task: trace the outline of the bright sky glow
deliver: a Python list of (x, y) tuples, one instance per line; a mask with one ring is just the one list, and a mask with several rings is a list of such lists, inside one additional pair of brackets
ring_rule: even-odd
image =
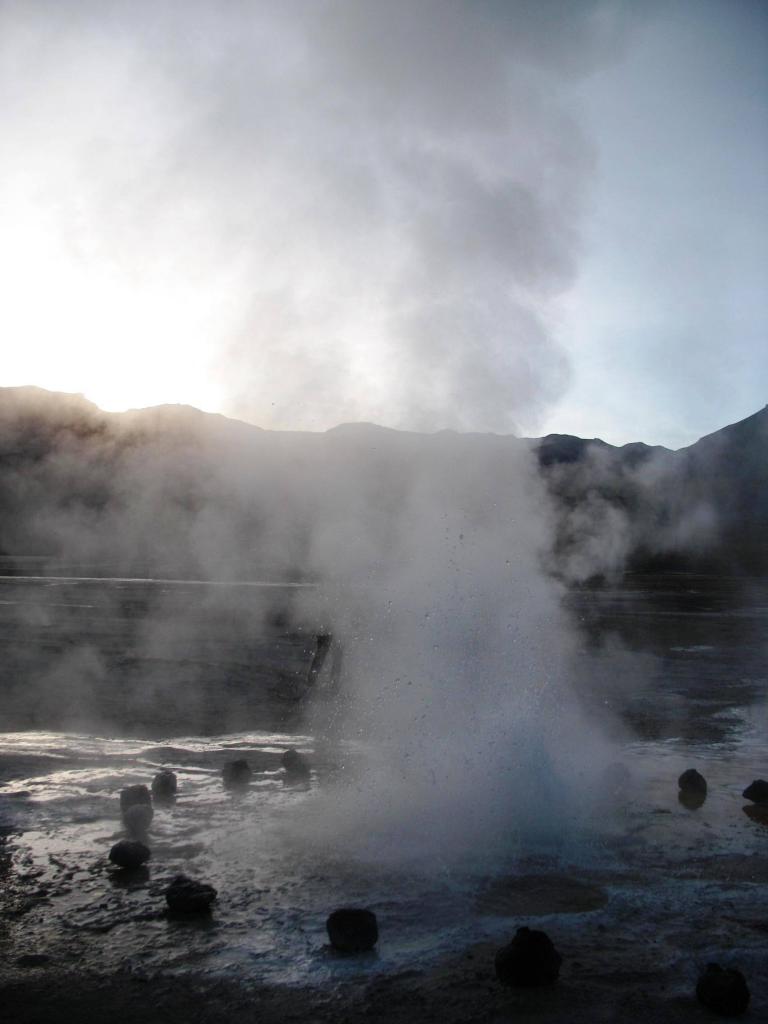
[(323, 430), (343, 420), (366, 419), (397, 427), (572, 432), (620, 443), (638, 439), (677, 447), (759, 409), (768, 399), (768, 134), (767, 7), (742, 0), (658, 3), (647, 18), (619, 0), (552, 3), (559, 16), (541, 19), (531, 7), (438, 2), (375, 4), (245, 3), (6, 3), (0, 9), (0, 126), (5, 147), (0, 177), (1, 383), (79, 392), (110, 411), (179, 401), (267, 426)]
[(3, 357), (4, 384), (34, 383), (47, 389), (82, 393), (108, 411), (180, 401), (214, 410), (223, 399), (210, 377), (209, 361), (220, 330), (220, 298), (212, 288), (198, 289), (174, 276), (164, 280), (130, 280), (107, 263), (77, 260), (29, 215), (5, 226), (0, 271), (5, 284), (0, 333), (10, 340)]

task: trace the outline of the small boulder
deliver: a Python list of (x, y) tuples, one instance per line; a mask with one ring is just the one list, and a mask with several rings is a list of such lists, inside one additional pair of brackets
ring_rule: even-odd
[(147, 804), (134, 804), (126, 809), (123, 813), (123, 821), (128, 831), (132, 834), (137, 835), (141, 835), (147, 832), (152, 821), (154, 812), (152, 806)]
[(152, 800), (150, 792), (147, 786), (142, 784), (125, 787), (120, 793), (120, 803), (121, 809), (124, 813), (130, 807), (136, 805), (145, 804), (151, 806)]
[(223, 783), (226, 789), (242, 789), (248, 786), (252, 777), (252, 771), (246, 759), (240, 759), (226, 763), (223, 768)]
[(151, 788), (154, 799), (160, 802), (171, 802), (175, 799), (177, 791), (177, 776), (173, 771), (164, 769), (155, 776), (152, 782)]
[(699, 796), (706, 796), (707, 792), (707, 783), (704, 777), (696, 769), (688, 769), (679, 776), (678, 783), (679, 789), (681, 793), (689, 794)]
[(723, 1016), (738, 1016), (746, 1011), (750, 1001), (750, 993), (744, 976), (738, 969), (730, 968), (723, 969), (717, 964), (708, 964), (705, 970), (698, 979), (696, 993), (698, 1000), (707, 1008)]
[(498, 951), (495, 958), (495, 969), (498, 980), (505, 985), (517, 987), (534, 987), (550, 985), (557, 981), (562, 960), (562, 956), (555, 948), (547, 934), (542, 931), (520, 927), (511, 942)]
[(151, 850), (141, 842), (133, 840), (122, 840), (113, 845), (109, 853), (109, 860), (120, 868), (133, 869), (140, 867), (151, 858)]
[(768, 782), (761, 779), (753, 781), (743, 792), (742, 796), (746, 799), (750, 800), (756, 803), (768, 803)]
[(217, 898), (217, 890), (209, 884), (198, 882), (183, 875), (178, 875), (172, 881), (165, 893), (166, 900), (170, 910), (179, 913), (205, 913), (210, 911), (211, 905)]
[(281, 763), (287, 775), (296, 778), (308, 778), (310, 774), (310, 768), (304, 757), (294, 748), (290, 748), (283, 753), (281, 757)]
[(326, 927), (331, 944), (336, 950), (346, 953), (356, 953), (372, 950), (378, 941), (378, 929), (376, 916), (371, 910), (352, 908), (342, 908), (331, 913), (326, 922)]

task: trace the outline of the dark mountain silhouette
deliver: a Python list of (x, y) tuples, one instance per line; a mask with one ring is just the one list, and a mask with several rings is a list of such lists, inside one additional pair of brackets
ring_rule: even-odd
[[(745, 572), (768, 572), (768, 407), (677, 452), (639, 442), (618, 447), (565, 434), (533, 439), (440, 432), (432, 435), (410, 434), (366, 424), (346, 424), (324, 433), (275, 432), (185, 406), (165, 406), (117, 414), (104, 412), (83, 397), (30, 387), (0, 389), (0, 553), (106, 565), (133, 572), (197, 573), (206, 576), (237, 576), (259, 571), (297, 578), (308, 571), (313, 526), (327, 469), (350, 463), (350, 495), (359, 483), (360, 499), (395, 508), (422, 460), (454, 448), (458, 458), (470, 458), (481, 449), (492, 452), (502, 473), (513, 448), (528, 446), (536, 458), (549, 500), (554, 537), (551, 551), (543, 553), (550, 570), (568, 579), (583, 579), (624, 568), (698, 568)], [(377, 470), (365, 479), (366, 452), (375, 453)]]
[(768, 567), (768, 406), (746, 419), (705, 436), (691, 446), (675, 451), (634, 442), (617, 448), (602, 441), (555, 434), (530, 442), (537, 452), (541, 469), (557, 510), (556, 561), (577, 576), (584, 576), (603, 560), (607, 571), (618, 559), (631, 568), (705, 568), (719, 571), (764, 572)]

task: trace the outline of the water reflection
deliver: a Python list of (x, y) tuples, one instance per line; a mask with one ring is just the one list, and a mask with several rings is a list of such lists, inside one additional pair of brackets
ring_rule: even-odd
[(704, 804), (707, 798), (707, 793), (702, 791), (686, 790), (681, 789), (678, 794), (679, 803), (687, 809), (693, 811), (700, 809)]
[[(299, 828), (311, 815), (315, 793), (361, 752), (357, 746), (330, 741), (323, 748), (297, 728), (227, 733), (214, 713), (216, 735), (174, 735), (173, 729), (193, 730), (189, 719), (161, 734), (125, 739), (47, 731), (0, 735), (0, 797), (0, 814), (13, 824), (13, 834), (0, 841), (0, 865), (25, 943), (54, 950), (62, 962), (97, 970), (120, 968), (131, 959), (150, 969), (252, 973), (257, 959), (260, 979), (284, 981), (346, 977), (346, 973), (407, 969), (474, 941), (509, 932), (509, 915), (558, 914), (558, 929), (573, 928), (573, 946), (584, 943), (586, 911), (612, 931), (653, 922), (653, 936), (675, 948), (707, 943), (713, 902), (698, 900), (701, 877), (754, 879), (764, 867), (768, 807), (742, 804), (740, 793), (764, 759), (764, 732), (747, 711), (765, 685), (764, 639), (768, 600), (761, 600), (762, 614), (733, 616), (737, 598), (680, 597), (669, 580), (660, 599), (639, 581), (634, 593), (618, 590), (583, 599), (608, 669), (615, 667), (605, 637), (618, 637), (628, 653), (626, 676), (606, 670), (599, 699), (609, 694), (620, 715), (647, 723), (637, 742), (628, 743), (602, 780), (607, 799), (587, 845), (562, 852), (573, 861), (534, 860), (511, 829), (509, 857), (492, 863), (480, 835), (476, 841), (482, 866), (457, 869), (441, 863), (393, 868), (373, 855), (366, 863), (310, 843)], [(127, 785), (149, 782), (159, 769), (172, 769), (180, 779), (178, 803), (155, 801), (151, 866), (130, 874), (110, 870), (107, 850), (116, 838), (116, 794)], [(325, 918), (334, 904), (374, 907), (385, 928), (378, 959), (367, 964), (326, 956)], [(222, 898), (208, 918), (167, 915), (163, 893), (171, 877), (185, 871), (217, 886)], [(699, 763), (711, 784), (704, 812), (704, 794), (676, 793), (675, 780), (689, 763)], [(222, 784), (225, 763), (246, 758), (254, 774), (244, 792), (226, 791)], [(311, 771), (293, 779), (281, 759), (287, 747), (311, 751)], [(234, 679), (244, 694), (254, 687), (248, 663)], [(747, 915), (753, 895), (729, 888), (728, 900), (742, 901)], [(120, 943), (104, 943), (102, 934), (119, 926)], [(67, 935), (78, 931), (78, 952), (70, 951)], [(639, 663), (647, 675), (636, 679), (637, 654), (649, 657)], [(259, 708), (246, 704), (246, 722)], [(50, 901), (37, 913), (34, 899)], [(120, 695), (120, 687), (110, 678), (111, 693)], [(506, 880), (494, 888), (493, 875)]]
[(132, 868), (120, 868), (109, 872), (109, 879), (112, 885), (117, 889), (125, 889), (129, 890), (143, 888), (149, 882), (150, 874), (148, 867), (143, 866)]
[(768, 805), (749, 804), (742, 807), (743, 813), (750, 819), (759, 825), (768, 828)]

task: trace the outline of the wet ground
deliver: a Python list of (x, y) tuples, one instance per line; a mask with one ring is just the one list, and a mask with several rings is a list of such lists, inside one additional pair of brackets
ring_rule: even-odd
[[(576, 593), (570, 599), (583, 630), (585, 659), (601, 655), (604, 672), (584, 696), (619, 709), (627, 724), (620, 762), (604, 799), (575, 841), (560, 849), (482, 850), (460, 860), (383, 864), (369, 857), (345, 856), (334, 844), (311, 843), (297, 824), (366, 752), (340, 741), (324, 744), (289, 721), (279, 730), (239, 729), (213, 735), (112, 737), (81, 732), (18, 729), (0, 734), (0, 904), (0, 987), (14, 1020), (219, 1020), (233, 1014), (261, 1020), (613, 1021), (703, 1021), (711, 1018), (692, 998), (697, 973), (709, 960), (741, 967), (752, 988), (751, 1020), (768, 1019), (768, 815), (742, 799), (741, 791), (754, 777), (766, 777), (766, 626), (768, 615), (766, 583), (665, 577), (628, 579), (621, 588)], [(161, 766), (179, 774), (178, 800), (156, 808), (149, 834), (152, 858), (146, 871), (118, 872), (107, 861), (110, 845), (124, 836), (117, 793), (127, 784), (149, 781)], [(553, 990), (510, 994), (495, 982), (492, 954), (522, 924), (545, 928), (565, 958), (560, 982)], [(366, 905), (377, 913), (381, 937), (375, 953), (358, 957), (337, 956), (328, 948), (324, 925), (328, 912), (342, 904)], [(168, 914), (162, 891), (179, 871), (214, 883), (220, 894), (211, 917), (190, 920)], [(710, 782), (706, 802), (695, 810), (679, 803), (675, 779), (692, 765)], [(233, 795), (221, 786), (222, 764), (246, 756), (256, 772), (248, 791)], [(279, 764), (287, 745), (303, 749), (313, 765), (308, 784), (292, 785)]]

